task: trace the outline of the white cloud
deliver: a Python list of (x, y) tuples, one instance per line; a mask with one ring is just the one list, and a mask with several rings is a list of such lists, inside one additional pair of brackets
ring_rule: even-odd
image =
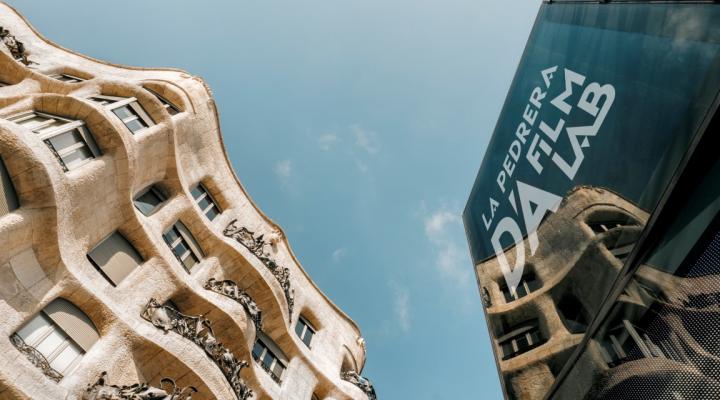
[(280, 181), (284, 184), (288, 184), (291, 177), (293, 171), (292, 164), (290, 160), (283, 160), (278, 162), (275, 166), (274, 171)]
[(400, 328), (403, 332), (409, 332), (411, 327), (410, 314), (410, 297), (407, 288), (406, 288), (396, 284), (393, 286), (394, 298), (394, 311), (397, 322)]
[(339, 248), (332, 252), (332, 258), (335, 263), (340, 262), (342, 258), (346, 255), (347, 251), (345, 248)]
[(340, 140), (340, 139), (336, 134), (332, 133), (323, 133), (318, 139), (318, 144), (320, 148), (324, 151), (328, 151), (332, 149)]
[(461, 244), (462, 239), (462, 224), (459, 214), (452, 213), (448, 210), (443, 208), (429, 215), (425, 214), (424, 223), (425, 233), (428, 240), (433, 246), (435, 253), (435, 265), (443, 276), (454, 284), (466, 286), (474, 281), (471, 274), (472, 269), (468, 262), (466, 252)]
[(364, 129), (358, 125), (354, 125), (350, 127), (355, 136), (355, 143), (357, 147), (369, 154), (376, 154), (379, 150), (379, 144), (377, 139), (377, 135), (375, 132)]

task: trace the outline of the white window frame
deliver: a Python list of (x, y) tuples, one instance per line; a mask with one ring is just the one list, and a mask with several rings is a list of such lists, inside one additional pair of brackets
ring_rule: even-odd
[[(139, 103), (136, 97), (123, 97), (104, 95), (96, 95), (88, 97), (90, 100), (101, 105), (106, 109), (111, 112), (116, 109), (124, 106), (128, 106), (137, 114), (121, 120), (117, 115), (113, 113), (114, 116), (120, 120), (133, 135), (139, 133), (148, 128), (155, 125), (154, 121)], [(146, 127), (137, 131), (133, 131), (128, 127), (128, 123), (136, 120), (141, 120), (146, 126)], [(109, 103), (102, 104), (96, 100), (105, 100)]]
[[(85, 79), (71, 74), (65, 73), (57, 73), (48, 75), (51, 78), (67, 83), (77, 83), (87, 80)], [(70, 78), (66, 80), (61, 78)]]
[[(56, 157), (65, 171), (71, 170), (61, 158), (70, 154), (86, 146), (92, 156), (84, 159), (72, 169), (76, 169), (84, 165), (101, 155), (92, 135), (84, 121), (80, 120), (73, 120), (55, 115), (33, 110), (12, 116), (7, 119), (22, 126), (22, 122), (37, 116), (47, 119), (38, 125), (28, 129), (35, 133), (38, 138), (43, 141)], [(76, 128), (82, 136), (82, 141), (78, 142), (59, 151), (55, 149), (50, 140), (51, 139), (65, 133), (75, 130)], [(49, 126), (56, 121), (65, 122), (65, 123), (43, 132), (37, 132)]]

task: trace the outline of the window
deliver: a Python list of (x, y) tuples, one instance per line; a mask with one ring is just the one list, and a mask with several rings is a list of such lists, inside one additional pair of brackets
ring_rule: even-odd
[(89, 99), (105, 107), (113, 112), (133, 134), (134, 134), (154, 124), (153, 120), (150, 117), (140, 105), (135, 97), (126, 98), (113, 96), (97, 95)]
[(167, 110), (170, 115), (175, 115), (181, 112), (179, 108), (171, 102), (153, 90), (146, 87), (145, 88), (145, 89), (152, 93), (163, 105), (163, 107)]
[(588, 326), (588, 320), (586, 311), (580, 302), (574, 295), (567, 294), (562, 297), (557, 306), (559, 312), (567, 329), (572, 333), (581, 333), (585, 332)]
[(212, 197), (204, 186), (200, 183), (191, 189), (191, 193), (196, 203), (209, 220), (213, 220), (219, 215), (221, 211)]
[(311, 400), (320, 400), (320, 398), (317, 394), (313, 393), (311, 397)]
[(315, 331), (309, 323), (301, 316), (296, 324), (295, 331), (297, 335), (309, 348), (313, 337), (315, 335)]
[(203, 256), (201, 249), (189, 231), (182, 222), (178, 221), (167, 231), (163, 234), (163, 238), (182, 265), (183, 265), (188, 273), (189, 273), (193, 266), (198, 263)]
[(53, 369), (63, 375), (68, 375), (76, 368), (83, 356), (100, 337), (94, 325), (87, 316), (70, 302), (63, 299), (56, 299), (15, 333), (25, 344), (32, 347), (43, 355)]
[(508, 303), (526, 296), (528, 294), (540, 288), (540, 283), (537, 279), (534, 273), (526, 273), (522, 278), (515, 291), (515, 294), (512, 293), (507, 285), (508, 284), (502, 284), (500, 288), (504, 296), (506, 303)]
[(85, 81), (85, 79), (69, 74), (63, 73), (59, 73), (61, 74), (52, 74), (48, 76), (50, 77), (60, 81), (68, 83), (77, 83), (83, 81)]
[(146, 216), (153, 214), (166, 199), (162, 192), (155, 186), (152, 186), (148, 188), (140, 192), (140, 193), (134, 200), (134, 204), (137, 209)]
[(41, 112), (28, 112), (10, 118), (9, 120), (28, 128), (43, 140), (59, 161), (64, 171), (68, 171), (80, 167), (94, 158), (100, 156), (100, 152), (89, 130), (83, 121), (72, 120)]
[(645, 330), (633, 324), (627, 320), (623, 320), (621, 325), (619, 325), (609, 331), (601, 342), (603, 351), (603, 355), (611, 368), (617, 366), (626, 362), (643, 358), (661, 357), (674, 359), (678, 361), (683, 361), (682, 357), (675, 347), (671, 340), (664, 340), (656, 341), (651, 338)]
[(253, 348), (252, 352), (254, 360), (260, 364), (263, 369), (269, 373), (273, 380), (280, 384), (282, 380), (282, 375), (286, 368), (285, 364), (278, 358), (274, 352), (270, 350), (269, 346), (264, 343), (261, 339), (257, 339)]
[(139, 265), (144, 261), (135, 248), (119, 233), (115, 232), (100, 243), (88, 253), (88, 258), (92, 263), (113, 286), (116, 286)]
[(0, 216), (13, 211), (19, 207), (19, 202), (13, 185), (8, 172), (1, 158), (0, 159)]
[(502, 352), (502, 359), (506, 360), (531, 350), (534, 348), (539, 346), (546, 341), (543, 339), (536, 321), (522, 324), (511, 332), (498, 339)]
[(597, 235), (615, 228), (623, 227), (638, 226), (640, 225), (635, 219), (624, 213), (616, 210), (609, 211), (607, 210), (598, 210), (587, 221), (588, 225)]

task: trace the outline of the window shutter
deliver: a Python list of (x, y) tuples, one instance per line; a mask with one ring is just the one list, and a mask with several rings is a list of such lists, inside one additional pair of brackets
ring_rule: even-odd
[(91, 348), (94, 343), (98, 341), (99, 335), (92, 321), (80, 310), (70, 302), (62, 298), (58, 298), (51, 302), (43, 311), (72, 339), (86, 352)]
[(182, 222), (178, 221), (175, 225), (183, 238), (184, 238), (193, 253), (200, 259), (204, 257), (204, 253), (199, 245), (195, 240), (193, 236), (190, 232)]
[(139, 265), (143, 262), (142, 258), (131, 244), (119, 233), (115, 232), (98, 245), (88, 254), (92, 260), (116, 286)]
[(16, 193), (2, 159), (0, 159), (0, 215), (4, 215), (18, 208), (19, 204)]

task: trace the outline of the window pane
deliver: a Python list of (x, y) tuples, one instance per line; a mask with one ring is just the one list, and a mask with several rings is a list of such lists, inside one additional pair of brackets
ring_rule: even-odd
[(205, 191), (198, 185), (191, 189), (191, 193), (193, 197), (193, 198), (197, 200)]
[(48, 139), (54, 147), (56, 151), (60, 152), (61, 150), (79, 142), (83, 142), (83, 139), (80, 133), (75, 128), (74, 130), (68, 131)]
[(216, 206), (213, 206), (211, 209), (206, 212), (206, 215), (210, 221), (214, 220), (219, 214), (218, 210), (217, 210)]
[(201, 210), (203, 210), (207, 209), (208, 206), (212, 204), (208, 195), (201, 200), (198, 202), (198, 206), (199, 206)]
[(174, 254), (180, 257), (184, 256), (185, 254), (189, 252), (190, 251), (182, 239), (173, 249)]
[(172, 227), (171, 229), (167, 231), (164, 235), (165, 240), (168, 245), (172, 244), (180, 237), (175, 228), (176, 227)]
[(313, 330), (307, 329), (305, 333), (305, 335), (302, 339), (305, 344), (306, 344), (309, 348), (311, 343), (313, 335), (314, 335), (312, 331)]
[(122, 120), (123, 120), (134, 115), (136, 115), (131, 111), (129, 106), (123, 106), (117, 108), (113, 110), (113, 112), (116, 116)]
[(131, 132), (135, 133), (147, 127), (147, 126), (140, 118), (133, 120), (126, 123), (125, 124)]
[(302, 338), (302, 334), (305, 327), (305, 325), (304, 323), (300, 318), (296, 324), (295, 331), (298, 337)]
[(146, 216), (151, 214), (155, 209), (158, 206), (162, 203), (162, 199), (159, 197), (155, 191), (151, 189), (147, 191), (135, 199), (134, 203), (137, 208)]
[(272, 354), (271, 354), (268, 350), (262, 360), (263, 365), (264, 365), (269, 368), (272, 364), (274, 358)]
[(262, 354), (264, 348), (260, 342), (258, 341), (256, 341), (253, 348), (252, 353), (255, 360), (259, 359), (259, 358)]
[(84, 161), (93, 157), (88, 147), (84, 146), (75, 150), (71, 153), (61, 157), (65, 165), (68, 169), (72, 169), (78, 166), (83, 164)]

